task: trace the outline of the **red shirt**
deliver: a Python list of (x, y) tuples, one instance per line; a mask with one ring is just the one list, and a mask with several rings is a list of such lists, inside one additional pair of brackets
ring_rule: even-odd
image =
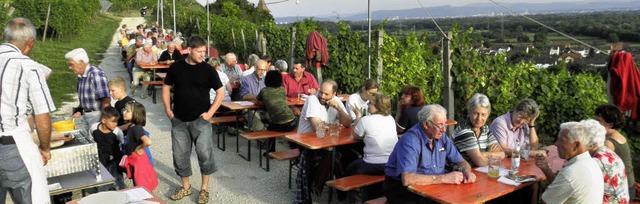
[(318, 90), (318, 83), (314, 76), (308, 72), (305, 71), (302, 77), (299, 82), (296, 80), (293, 72), (290, 73), (283, 78), (283, 85), (287, 94), (287, 97), (298, 97), (298, 93), (309, 94), (309, 89), (313, 89)]

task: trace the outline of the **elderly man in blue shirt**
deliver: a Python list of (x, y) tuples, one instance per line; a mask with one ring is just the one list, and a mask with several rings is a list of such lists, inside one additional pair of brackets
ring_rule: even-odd
[[(418, 112), (418, 118), (420, 122), (408, 130), (399, 140), (395, 146), (385, 167), (384, 193), (390, 203), (420, 203), (423, 198), (408, 191), (407, 186), (412, 185), (450, 184), (471, 183), (475, 182), (476, 176), (472, 172), (470, 165), (461, 157), (453, 142), (446, 134), (446, 110), (441, 106), (437, 104), (432, 104), (424, 107)], [(445, 173), (445, 163), (454, 163), (461, 170), (448, 173)]]
[(104, 72), (97, 67), (89, 64), (89, 58), (86, 52), (83, 48), (77, 48), (65, 54), (65, 59), (68, 61), (69, 69), (78, 76), (77, 88), (77, 92), (79, 100), (79, 106), (74, 109), (72, 118), (78, 118), (82, 117), (82, 121), (85, 131), (89, 132), (90, 125), (99, 122), (100, 116), (100, 111), (105, 107), (110, 106), (111, 99), (107, 85), (108, 80)]

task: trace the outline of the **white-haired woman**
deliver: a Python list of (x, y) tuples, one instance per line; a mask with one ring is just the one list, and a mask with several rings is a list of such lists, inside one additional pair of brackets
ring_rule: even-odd
[(488, 97), (485, 95), (477, 92), (468, 102), (468, 117), (456, 127), (455, 133), (453, 139), (456, 146), (465, 160), (477, 166), (484, 166), (489, 164), (489, 157), (503, 158), (506, 157), (499, 143), (490, 131), (486, 123), (491, 111), (491, 104)]
[(612, 150), (605, 146), (606, 129), (598, 121), (591, 119), (580, 121), (588, 128), (589, 138), (588, 148), (591, 156), (598, 164), (603, 174), (604, 182), (604, 192), (603, 203), (629, 203), (629, 191), (627, 181), (627, 177), (625, 173), (625, 166), (623, 160)]

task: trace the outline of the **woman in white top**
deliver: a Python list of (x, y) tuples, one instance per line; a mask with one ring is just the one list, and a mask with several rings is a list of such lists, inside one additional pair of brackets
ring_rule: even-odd
[(389, 97), (381, 93), (374, 93), (369, 100), (368, 109), (369, 115), (362, 117), (362, 113), (359, 108), (351, 107), (356, 115), (355, 126), (352, 131), (352, 135), (357, 139), (362, 139), (364, 142), (364, 157), (350, 163), (346, 170), (347, 175), (363, 174), (372, 175), (384, 175), (384, 167), (398, 139), (396, 132), (395, 121), (394, 117), (390, 115), (391, 111), (391, 102)]

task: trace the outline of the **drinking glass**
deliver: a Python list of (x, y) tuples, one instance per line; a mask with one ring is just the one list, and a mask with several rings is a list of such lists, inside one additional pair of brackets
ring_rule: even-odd
[(321, 139), (325, 137), (326, 129), (325, 124), (324, 126), (324, 122), (321, 121), (317, 123), (316, 128), (316, 134), (317, 138), (320, 138)]
[(522, 149), (522, 159), (525, 161), (529, 161), (530, 159), (530, 145), (525, 143)]
[(334, 120), (333, 122), (329, 124), (329, 128), (330, 136), (334, 137), (339, 136), (340, 132), (340, 125), (339, 120)]
[(500, 176), (499, 173), (500, 173), (501, 163), (501, 158), (497, 157), (490, 157), (489, 159), (489, 163), (488, 176), (491, 177), (496, 178)]

